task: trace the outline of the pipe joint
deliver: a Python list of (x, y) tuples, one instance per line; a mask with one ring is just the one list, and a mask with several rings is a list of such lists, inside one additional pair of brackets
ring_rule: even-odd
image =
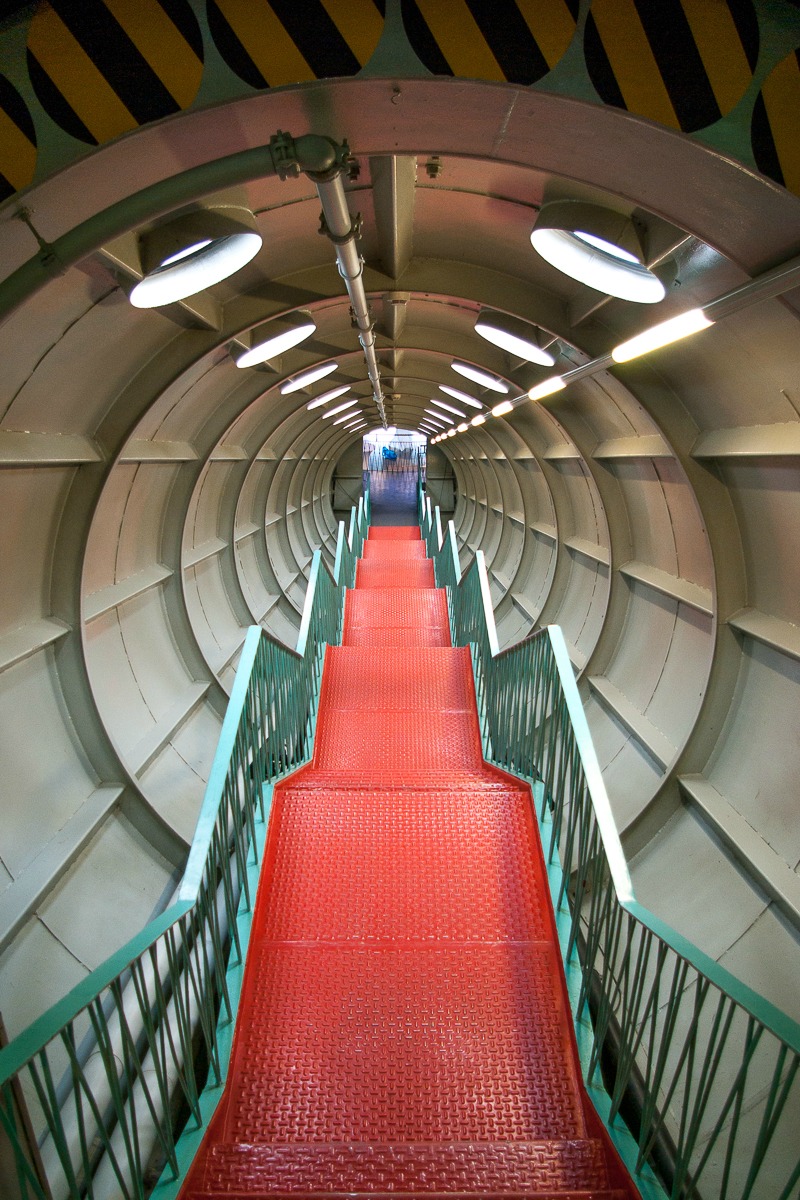
[(282, 180), (305, 173), (315, 180), (333, 179), (350, 167), (353, 159), (346, 141), (340, 145), (327, 136), (307, 134), (295, 139), (289, 134), (279, 130), (270, 138), (269, 149), (275, 171)]
[(350, 229), (343, 234), (338, 235), (330, 230), (324, 211), (320, 213), (318, 234), (325, 236), (336, 246), (342, 246), (354, 239), (359, 239), (361, 235), (361, 231), (363, 224), (362, 213), (357, 213), (353, 219)]

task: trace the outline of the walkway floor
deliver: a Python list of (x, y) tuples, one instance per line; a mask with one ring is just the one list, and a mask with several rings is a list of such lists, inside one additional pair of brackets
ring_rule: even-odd
[(228, 1087), (181, 1195), (187, 1200), (261, 1196), (527, 1196), (547, 1200), (627, 1200), (634, 1195), (582, 1091), (529, 789), (482, 760), (469, 649), (451, 648), (445, 594), (437, 589), (417, 528), (371, 528), (354, 590), (347, 595), (343, 646), (327, 649), (313, 762), (276, 787)]

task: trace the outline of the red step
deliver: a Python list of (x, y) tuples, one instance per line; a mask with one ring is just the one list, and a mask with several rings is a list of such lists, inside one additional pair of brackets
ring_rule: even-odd
[(356, 588), (435, 588), (433, 564), (431, 560), (412, 560), (407, 562), (387, 563), (379, 560), (373, 561), (361, 559), (356, 568)]
[(534, 1200), (633, 1200), (634, 1193), (583, 1090), (530, 788), (483, 762), (469, 649), (451, 647), (445, 591), (437, 589), (416, 527), (373, 527), (345, 606), (343, 645), (326, 650), (313, 761), (276, 786), (226, 1089), (181, 1193), (182, 1200), (375, 1197), (530, 1198)]
[(382, 541), (421, 541), (419, 526), (370, 526), (367, 540), (371, 542)]

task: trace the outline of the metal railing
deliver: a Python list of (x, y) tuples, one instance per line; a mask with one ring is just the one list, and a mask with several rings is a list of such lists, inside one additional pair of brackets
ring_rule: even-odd
[[(532, 782), (587, 1087), (643, 1194), (681, 1200), (798, 1200), (800, 1187), (800, 1026), (637, 902), (562, 633), (553, 625), (499, 653), (485, 561), (480, 550), (462, 577), (452, 521), (442, 538), (436, 513), (420, 489), (420, 525), (434, 562), (437, 585), (447, 587), (453, 643), (471, 647), (486, 759)], [(619, 1116), (634, 1094), (633, 1141)]]
[(200, 1129), (209, 1117), (225, 1076), (258, 868), (266, 830), (272, 783), (310, 758), (325, 645), (340, 642), (345, 586), (351, 582), (369, 521), (368, 496), (353, 512), (348, 533), (340, 522), (334, 576), (324, 564), (319, 549), (313, 556), (296, 652), (286, 648), (255, 625), (247, 633), (183, 878), (170, 907), (0, 1052), (0, 1123), (15, 1163), (19, 1195), (25, 1200), (108, 1200), (110, 1196), (144, 1200), (163, 1168), (164, 1176), (178, 1178), (180, 1127)]

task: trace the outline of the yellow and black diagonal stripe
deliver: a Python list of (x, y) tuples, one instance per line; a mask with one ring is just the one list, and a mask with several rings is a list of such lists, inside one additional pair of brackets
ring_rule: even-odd
[(383, 5), (374, 0), (255, 0), (208, 0), (207, 11), (209, 28), (217, 48), (229, 67), (245, 82), (255, 88), (273, 87), (321, 78), (355, 75), (366, 63), (376, 48), (383, 29)]
[(30, 183), (34, 175), (37, 153), (37, 143), (35, 129), (30, 113), (21, 96), (5, 77), (0, 74), (0, 199), (5, 199)]
[(585, 59), (590, 77), (602, 101), (685, 132), (695, 132), (716, 122), (738, 103), (751, 82), (759, 50), (759, 28), (753, 0), (729, 0), (711, 3), (707, 0), (593, 0), (585, 31)]
[(754, 157), (760, 170), (795, 193), (800, 194), (800, 48), (781, 61), (766, 78), (754, 106), (751, 135)]
[(407, 35), (414, 51), (427, 68), (435, 74), (511, 82), (523, 85), (535, 83), (549, 72), (562, 57), (575, 34), (580, 0), (402, 0), (402, 14)]
[(203, 48), (199, 24), (187, 0), (51, 0), (37, 9), (30, 26), (27, 49), (30, 78), (40, 102), (50, 117), (69, 134), (89, 144), (99, 144), (147, 122), (178, 112), (192, 104), (200, 84), (203, 70)]

